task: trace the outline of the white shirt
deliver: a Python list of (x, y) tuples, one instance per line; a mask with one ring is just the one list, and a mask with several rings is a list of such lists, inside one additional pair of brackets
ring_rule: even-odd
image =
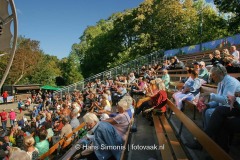
[(239, 51), (235, 50), (232, 54), (232, 57), (233, 55), (235, 59), (239, 61)]

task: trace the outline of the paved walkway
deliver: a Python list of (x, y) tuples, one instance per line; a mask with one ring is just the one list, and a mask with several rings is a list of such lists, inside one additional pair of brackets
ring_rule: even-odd
[[(0, 111), (1, 113), (4, 108), (6, 109), (6, 112), (10, 112), (11, 109), (15, 109), (13, 110), (15, 111), (17, 115), (17, 119), (19, 119), (23, 116), (27, 118), (29, 121), (30, 119), (30, 112), (26, 110), (23, 110), (21, 114), (20, 113), (17, 107), (18, 106), (17, 102), (13, 102), (15, 103), (8, 103), (7, 105), (5, 104), (1, 104), (0, 107)], [(29, 110), (33, 110), (32, 109), (35, 104), (31, 104), (31, 107), (30, 105)], [(10, 127), (10, 121), (8, 118), (7, 127)]]

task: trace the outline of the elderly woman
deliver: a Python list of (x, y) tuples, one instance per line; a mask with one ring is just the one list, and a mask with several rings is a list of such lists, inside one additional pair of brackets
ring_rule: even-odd
[(111, 106), (110, 102), (108, 100), (108, 96), (107, 94), (103, 94), (102, 97), (102, 99), (100, 103), (100, 107), (98, 102), (94, 102), (94, 104), (92, 108), (91, 107), (91, 112), (94, 112), (92, 111), (97, 110), (99, 114), (100, 113), (110, 113), (112, 109)]
[[(137, 105), (136, 108), (137, 106), (136, 115), (137, 115), (142, 111), (143, 111), (144, 108), (148, 108), (152, 106), (153, 105), (155, 105), (155, 107), (159, 107), (157, 106), (160, 105), (161, 102), (159, 101), (160, 102), (155, 101), (159, 98), (164, 98), (160, 96), (164, 96), (165, 98), (166, 90), (165, 92), (165, 87), (164, 83), (161, 78), (156, 78), (155, 81), (157, 88), (158, 92), (148, 97), (141, 99), (139, 99), (138, 103), (137, 101)], [(161, 108), (164, 109), (164, 113), (165, 111), (167, 109)]]
[(175, 99), (175, 102), (178, 109), (181, 110), (183, 105), (182, 102), (183, 100), (187, 100), (191, 101), (198, 97), (200, 92), (201, 82), (201, 81), (198, 77), (198, 71), (194, 70), (191, 70), (190, 75), (190, 76), (187, 81), (186, 81), (182, 90), (183, 91), (181, 91), (174, 93), (172, 97)]
[(33, 137), (31, 136), (28, 136), (24, 137), (24, 142), (25, 150), (29, 156), (30, 156), (31, 160), (37, 160), (38, 158), (39, 151), (38, 150), (35, 146), (34, 148), (35, 141)]
[(107, 119), (107, 120), (104, 121), (106, 122), (110, 122), (108, 123), (112, 124), (124, 141), (126, 140), (126, 136), (128, 127), (130, 122), (130, 117), (127, 111), (129, 108), (129, 107), (128, 103), (124, 100), (120, 100), (118, 103), (118, 109), (119, 115), (118, 113), (115, 117)]
[(121, 155), (123, 142), (121, 137), (117, 132), (116, 130), (110, 123), (106, 122), (100, 121), (94, 113), (87, 113), (83, 118), (87, 128), (89, 130), (87, 135), (89, 139), (93, 142), (93, 152), (89, 154), (89, 149), (87, 149), (81, 152), (74, 157), (75, 158), (80, 158), (97, 159), (115, 159), (119, 160)]

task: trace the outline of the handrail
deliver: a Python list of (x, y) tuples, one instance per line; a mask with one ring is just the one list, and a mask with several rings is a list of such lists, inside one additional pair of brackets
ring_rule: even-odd
[(62, 146), (62, 145), (66, 140), (67, 139), (71, 137), (72, 137), (73, 134), (77, 132), (85, 126), (85, 123), (84, 122), (82, 123), (70, 133), (66, 136), (64, 137), (53, 146), (48, 150), (49, 151), (45, 153), (39, 157), (39, 160), (43, 160), (48, 157), (60, 146)]
[[(80, 84), (83, 84), (84, 86), (84, 83), (89, 81), (98, 77), (105, 76), (106, 76), (110, 73), (111, 75), (115, 75), (112, 73), (115, 72), (117, 76), (117, 70), (120, 69), (122, 70), (121, 73), (124, 71), (128, 71), (127, 72), (129, 71), (123, 68), (130, 68), (129, 64), (130, 65), (134, 65), (134, 67), (131, 66), (131, 69), (138, 69), (140, 62), (144, 60), (148, 61), (149, 65), (151, 63), (152, 65), (153, 61), (158, 60), (156, 59), (161, 57), (157, 57), (161, 55), (161, 51), (157, 51), (150, 54), (143, 56), (137, 58), (128, 62), (115, 67), (105, 71), (99, 73), (93, 76), (87, 78), (83, 80), (70, 85), (62, 88), (61, 89), (54, 92), (54, 94), (58, 93), (62, 93), (64, 90), (68, 90), (69, 88), (74, 87)], [(160, 61), (162, 60), (162, 56), (159, 60)], [(145, 65), (147, 64), (145, 63), (144, 63)], [(149, 59), (150, 57), (150, 61)], [(139, 60), (139, 64), (138, 62)]]
[(232, 158), (218, 145), (204, 132), (188, 117), (181, 111), (168, 99), (167, 100), (167, 104), (170, 109), (174, 112), (175, 112), (175, 116), (179, 119), (188, 130), (192, 133), (194, 137), (196, 137), (199, 142), (203, 147), (209, 154), (213, 159), (218, 159), (231, 160)]

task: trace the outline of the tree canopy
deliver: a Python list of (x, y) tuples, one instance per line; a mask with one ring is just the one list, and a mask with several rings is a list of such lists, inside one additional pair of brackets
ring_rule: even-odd
[(140, 56), (151, 53), (155, 51), (172, 49), (182, 47), (188, 45), (192, 45), (207, 41), (224, 37), (230, 35), (228, 23), (224, 15), (220, 14), (209, 4), (202, 0), (197, 1), (187, 0), (182, 1), (170, 0), (146, 0), (136, 8), (135, 8), (111, 15), (108, 19), (99, 21), (95, 26), (90, 26), (86, 28), (83, 34), (80, 38), (80, 44), (74, 44), (73, 50), (76, 52), (80, 59), (82, 73), (84, 77), (90, 76)]
[[(239, 16), (240, 12), (239, 9), (240, 5), (238, 0), (229, 1), (225, 0), (213, 0), (218, 10), (203, 0), (183, 0), (179, 1), (173, 0), (146, 0), (137, 7), (110, 15), (108, 19), (102, 19), (92, 26), (88, 26), (80, 37), (80, 42), (73, 44), (69, 56), (62, 59), (50, 55), (41, 50), (39, 41), (19, 36), (16, 54), (11, 69), (5, 84), (15, 84), (38, 83), (45, 85), (68, 85), (79, 81), (90, 76), (106, 70), (136, 58), (156, 51), (173, 49), (221, 38), (238, 33), (240, 29), (239, 26), (240, 21)], [(0, 76), (2, 75), (8, 62), (8, 56), (2, 56), (0, 60)]]

